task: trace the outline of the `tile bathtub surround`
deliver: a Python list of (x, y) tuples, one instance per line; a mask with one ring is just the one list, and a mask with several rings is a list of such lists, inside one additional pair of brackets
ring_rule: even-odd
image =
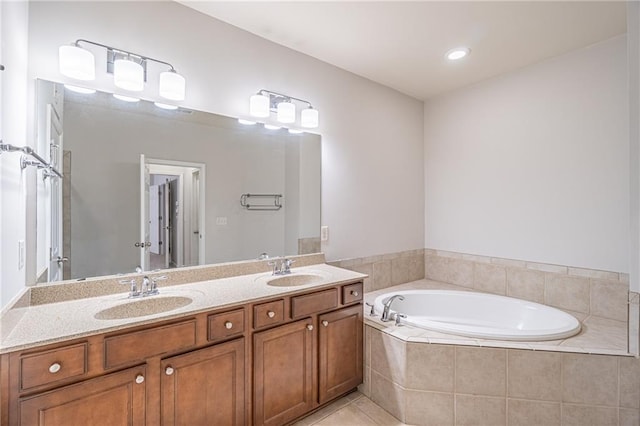
[(581, 425), (590, 424), (607, 425), (640, 424), (640, 359), (632, 357), (452, 345), (421, 343), (402, 340), (367, 325), (365, 348), (365, 359), (369, 360), (364, 374), (371, 377), (370, 389), (362, 391), (373, 401), (405, 423), (420, 425)]
[(328, 262), (328, 264), (366, 274), (370, 277), (364, 281), (364, 292), (379, 290), (396, 285), (425, 278), (425, 258), (423, 249), (412, 250), (360, 258), (352, 258)]
[[(126, 292), (127, 288), (118, 281), (138, 277), (139, 273), (91, 278), (82, 281), (74, 280), (60, 281), (55, 283), (30, 287), (30, 305), (36, 305), (59, 302)], [(149, 277), (160, 276), (166, 276), (167, 280), (158, 282), (159, 287), (169, 286), (265, 272), (271, 271), (271, 267), (267, 265), (267, 260), (251, 260), (246, 261), (178, 268), (149, 273)], [(299, 267), (325, 263), (324, 253), (318, 253), (309, 255), (293, 256), (289, 257), (295, 260), (294, 268)]]
[(429, 249), (425, 249), (425, 278), (432, 280), (475, 289), (479, 291), (515, 297), (589, 315), (620, 321), (628, 321), (629, 288), (628, 274), (612, 272), (499, 258), (472, 255)]

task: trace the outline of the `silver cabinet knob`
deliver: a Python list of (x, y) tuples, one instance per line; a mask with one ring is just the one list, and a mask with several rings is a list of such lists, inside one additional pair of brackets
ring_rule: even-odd
[(144, 376), (141, 374), (140, 374), (136, 376), (135, 381), (138, 384), (142, 384), (145, 380)]
[(358, 297), (359, 296), (359, 292), (357, 291), (351, 291), (351, 293), (354, 297)]
[(225, 323), (225, 328), (228, 329), (232, 329), (233, 327), (233, 326), (232, 322), (228, 321), (226, 322)]
[(48, 369), (50, 373), (54, 374), (60, 371), (61, 367), (60, 363), (56, 362), (55, 362)]
[(170, 366), (167, 366), (165, 370), (165, 374), (168, 376), (172, 375), (174, 373), (174, 369)]
[(310, 324), (305, 327), (310, 331), (312, 331), (314, 327), (312, 327), (314, 326)]
[(324, 320), (321, 322), (324, 327), (327, 327), (329, 324), (330, 323), (326, 320)]
[(275, 316), (275, 312), (273, 311), (269, 311), (268, 310), (267, 315), (270, 318), (274, 318)]

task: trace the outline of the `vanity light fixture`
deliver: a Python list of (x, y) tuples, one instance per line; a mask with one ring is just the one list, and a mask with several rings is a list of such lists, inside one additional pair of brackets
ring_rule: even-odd
[(271, 112), (276, 113), (277, 122), (286, 123), (294, 123), (296, 120), (296, 102), (304, 104), (305, 106), (300, 115), (300, 127), (311, 128), (319, 127), (319, 114), (317, 110), (313, 108), (310, 102), (302, 99), (264, 89), (262, 89), (250, 97), (249, 108), (249, 112), (251, 116), (263, 118), (269, 117)]
[(87, 81), (95, 79), (95, 58), (93, 53), (80, 46), (80, 44), (87, 44), (107, 49), (107, 61), (106, 65), (107, 73), (112, 73), (114, 77), (114, 83), (117, 87), (129, 91), (142, 91), (147, 78), (147, 66), (149, 62), (155, 62), (168, 67), (167, 71), (161, 72), (159, 76), (159, 96), (175, 101), (181, 101), (185, 99), (185, 92), (186, 80), (182, 75), (178, 74), (172, 64), (121, 49), (83, 39), (78, 39), (71, 45), (67, 45), (59, 47), (59, 69), (61, 74), (74, 79)]
[(449, 50), (445, 55), (448, 60), (453, 61), (461, 59), (469, 55), (470, 51), (470, 49), (466, 47), (459, 47)]

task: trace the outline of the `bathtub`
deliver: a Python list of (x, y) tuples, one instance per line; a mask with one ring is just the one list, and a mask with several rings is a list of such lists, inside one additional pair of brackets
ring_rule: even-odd
[(430, 330), (458, 335), (488, 339), (523, 341), (534, 341), (551, 340), (567, 338), (580, 332), (581, 328), (580, 322), (576, 318), (569, 314), (549, 306), (509, 297), (475, 292), (444, 290), (404, 290), (380, 295), (374, 300), (375, 310), (380, 315), (383, 310), (383, 304), (392, 295), (403, 295), (404, 300), (396, 298), (392, 303), (390, 312), (404, 314), (408, 316), (400, 322)]

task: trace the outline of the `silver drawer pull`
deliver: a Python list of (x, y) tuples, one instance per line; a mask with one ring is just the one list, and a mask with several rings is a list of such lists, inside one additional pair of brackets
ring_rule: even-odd
[(310, 331), (312, 331), (314, 327), (312, 327), (314, 326), (310, 324), (305, 327)]
[(326, 327), (330, 324), (329, 323), (327, 320), (323, 320), (322, 323), (323, 326)]
[(136, 376), (135, 381), (138, 384), (142, 384), (145, 380), (144, 376), (141, 374), (140, 374)]
[(351, 293), (354, 297), (358, 297), (359, 296), (359, 292), (357, 291), (351, 291)]
[(275, 316), (276, 315), (274, 311), (269, 311), (268, 310), (267, 315), (270, 318), (274, 318)]
[(53, 374), (54, 374), (60, 371), (61, 367), (60, 363), (56, 362), (49, 367), (49, 372)]
[(229, 321), (225, 322), (225, 328), (228, 329), (232, 329), (233, 327), (233, 323)]
[(165, 374), (168, 376), (172, 375), (174, 373), (174, 369), (170, 366), (167, 366), (165, 370)]

